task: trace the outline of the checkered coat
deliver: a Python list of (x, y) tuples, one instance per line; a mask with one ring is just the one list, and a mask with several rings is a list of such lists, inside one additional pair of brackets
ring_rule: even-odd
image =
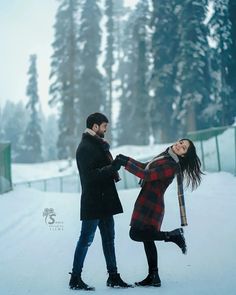
[(162, 222), (164, 215), (164, 195), (165, 191), (172, 181), (173, 180), (178, 169), (178, 165), (173, 158), (166, 153), (164, 153), (164, 157), (153, 161), (149, 168), (150, 169), (145, 169), (147, 163), (142, 163), (130, 158), (125, 167), (126, 170), (135, 175), (141, 179), (144, 180), (142, 188), (135, 203), (130, 225), (139, 228), (153, 227), (159, 231), (161, 227)]

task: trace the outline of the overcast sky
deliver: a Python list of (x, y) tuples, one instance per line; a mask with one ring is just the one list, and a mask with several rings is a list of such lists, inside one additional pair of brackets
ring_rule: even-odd
[(2, 38), (0, 49), (0, 63), (1, 67), (0, 72), (0, 105), (1, 107), (6, 99), (17, 101), (22, 100), (26, 103), (27, 99), (25, 93), (28, 80), (27, 73), (29, 65), (29, 58), (30, 54), (37, 54), (38, 60), (37, 64), (39, 77), (38, 82), (40, 99), (41, 99), (43, 110), (48, 111), (47, 100), (48, 102), (49, 73), (50, 57), (52, 53), (51, 44), (53, 40), (53, 26), (58, 3), (54, 0), (45, 0), (41, 1), (35, 0), (12, 0), (10, 1), (0, 0), (0, 20), (1, 18), (0, 34)]
[[(54, 38), (54, 34), (53, 25), (55, 21), (55, 16), (58, 5), (57, 0), (0, 0), (0, 17), (1, 21), (0, 32), (1, 39), (0, 54), (0, 107), (3, 107), (6, 100), (18, 101), (22, 99), (25, 103), (28, 99), (25, 94), (28, 80), (27, 73), (29, 65), (29, 57), (32, 53), (37, 55), (38, 81), (39, 94), (43, 110), (47, 114), (51, 112), (51, 108), (48, 106), (49, 94), (48, 96), (50, 65), (50, 57), (52, 54), (51, 44)], [(126, 0), (125, 4), (133, 5), (138, 1), (136, 0)]]

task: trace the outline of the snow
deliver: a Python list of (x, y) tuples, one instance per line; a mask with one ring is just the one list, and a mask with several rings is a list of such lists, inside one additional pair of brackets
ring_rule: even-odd
[[(106, 287), (107, 274), (102, 249), (99, 230), (86, 258), (83, 274), (84, 281), (96, 288), (96, 294), (139, 294), (152, 294), (171, 295), (176, 294), (189, 295), (236, 294), (236, 261), (235, 257), (236, 241), (235, 229), (236, 223), (235, 215), (236, 209), (236, 179), (232, 174), (224, 172), (214, 173), (206, 172), (201, 185), (194, 193), (186, 189), (185, 196), (188, 222), (188, 226), (184, 228), (188, 251), (187, 255), (183, 255), (180, 249), (174, 244), (162, 242), (157, 242), (159, 257), (159, 271), (162, 282), (161, 288), (151, 287), (147, 288), (137, 287), (130, 289), (113, 289)], [(31, 188), (17, 186), (13, 191), (0, 196), (0, 214), (1, 218), (0, 229), (0, 294), (9, 295), (60, 295), (80, 293), (84, 294), (85, 291), (73, 291), (68, 288), (69, 276), (71, 269), (75, 247), (79, 236), (81, 223), (79, 218), (80, 204), (80, 193), (66, 193), (44, 192)], [(124, 208), (124, 213), (115, 216), (116, 236), (116, 249), (118, 268), (123, 279), (130, 283), (143, 279), (147, 273), (147, 266), (142, 243), (138, 243), (131, 240), (128, 235), (130, 219), (135, 201), (139, 192), (139, 188), (118, 191)], [(58, 161), (31, 165), (13, 164), (13, 183), (66, 175), (77, 172), (75, 161)], [(175, 180), (165, 193), (166, 211), (162, 229), (171, 230), (180, 226), (180, 220), (176, 186)], [(124, 146), (112, 150), (113, 155), (123, 153), (138, 159), (148, 159), (165, 149), (168, 145), (153, 145), (148, 147), (140, 146)], [(232, 128), (218, 136), (221, 154), (223, 168), (229, 168), (232, 163), (233, 149), (225, 149), (224, 146), (230, 146), (233, 137)], [(210, 139), (204, 143), (204, 150), (206, 154), (206, 164), (213, 170), (216, 165), (216, 155), (214, 147), (214, 139)], [(54, 223), (49, 224), (54, 220), (44, 217), (45, 209), (55, 212)], [(125, 173), (122, 167), (120, 174)]]
[(27, 181), (33, 181), (41, 179), (45, 179), (55, 177), (71, 175), (72, 174), (77, 173), (77, 169), (76, 166), (75, 161), (71, 161), (71, 162), (65, 160), (62, 160), (58, 161), (53, 161), (40, 163), (30, 164), (18, 164), (14, 163), (12, 166), (12, 175), (13, 183), (19, 183)]
[[(178, 247), (172, 243), (157, 242), (159, 253), (159, 265), (162, 287), (157, 289), (153, 287), (148, 288), (136, 287), (132, 289), (120, 290), (107, 288), (105, 284), (107, 277), (99, 232), (97, 232), (95, 239), (89, 250), (85, 263), (83, 277), (86, 282), (96, 287), (96, 294), (155, 294), (201, 294), (235, 294), (236, 284), (236, 261), (235, 257), (236, 241), (235, 229), (236, 193), (236, 178), (228, 173), (223, 172), (219, 173), (207, 173), (204, 177), (201, 186), (194, 192), (186, 191), (186, 201), (188, 225), (185, 229), (185, 235), (188, 247), (188, 255), (183, 255)], [(79, 207), (80, 194), (58, 193), (46, 193), (31, 189), (18, 188), (13, 191), (0, 196), (0, 214), (1, 218), (0, 235), (1, 242), (0, 247), (0, 293), (6, 295), (23, 295), (27, 294), (40, 295), (59, 295), (76, 293), (68, 288), (69, 272), (71, 268), (75, 246), (80, 232)], [(140, 189), (136, 189), (122, 190), (119, 193), (124, 209), (124, 213), (115, 216), (116, 232), (116, 247), (118, 267), (122, 277), (130, 283), (143, 279), (147, 272), (147, 267), (142, 244), (130, 240), (128, 235), (130, 218), (135, 200)], [(176, 182), (174, 181), (166, 192), (166, 213), (163, 225), (163, 230), (170, 230), (180, 226), (176, 188)], [(56, 215), (54, 224), (45, 223), (44, 210), (49, 208), (53, 209)]]

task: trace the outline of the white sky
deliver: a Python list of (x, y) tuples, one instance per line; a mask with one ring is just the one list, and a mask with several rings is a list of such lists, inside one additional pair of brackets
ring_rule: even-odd
[[(0, 20), (1, 18), (0, 34), (2, 38), (0, 49), (0, 63), (1, 67), (0, 72), (0, 107), (3, 107), (6, 100), (16, 101), (23, 100), (25, 103), (28, 99), (25, 94), (28, 80), (27, 73), (29, 65), (29, 56), (32, 54), (37, 54), (38, 82), (39, 94), (43, 110), (47, 114), (52, 111), (48, 104), (49, 96), (48, 91), (49, 87), (50, 59), (52, 52), (51, 44), (54, 38), (54, 34), (53, 25), (55, 21), (55, 16), (58, 5), (57, 0), (12, 0), (10, 1), (0, 0)], [(125, 0), (124, 3), (131, 6), (135, 5), (138, 0)]]
[(37, 64), (39, 77), (38, 82), (40, 99), (44, 110), (48, 110), (47, 104), (48, 98), (50, 56), (52, 53), (51, 44), (53, 40), (53, 27), (54, 19), (57, 6), (57, 2), (53, 0), (41, 1), (33, 0), (29, 1), (23, 0), (18, 0), (6, 1), (0, 0), (0, 14), (1, 22), (0, 31), (3, 41), (0, 48), (0, 62), (1, 66), (0, 77), (0, 102), (2, 107), (2, 101), (8, 100), (17, 101), (22, 100), (26, 103), (27, 99), (25, 93), (28, 80), (27, 73), (29, 65), (29, 58), (30, 54), (37, 54), (38, 60)]

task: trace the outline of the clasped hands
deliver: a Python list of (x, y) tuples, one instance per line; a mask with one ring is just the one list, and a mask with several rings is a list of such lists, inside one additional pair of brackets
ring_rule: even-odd
[(120, 154), (112, 161), (112, 163), (111, 164), (114, 169), (118, 171), (121, 167), (122, 166), (126, 166), (127, 163), (129, 159), (130, 158), (124, 155)]

